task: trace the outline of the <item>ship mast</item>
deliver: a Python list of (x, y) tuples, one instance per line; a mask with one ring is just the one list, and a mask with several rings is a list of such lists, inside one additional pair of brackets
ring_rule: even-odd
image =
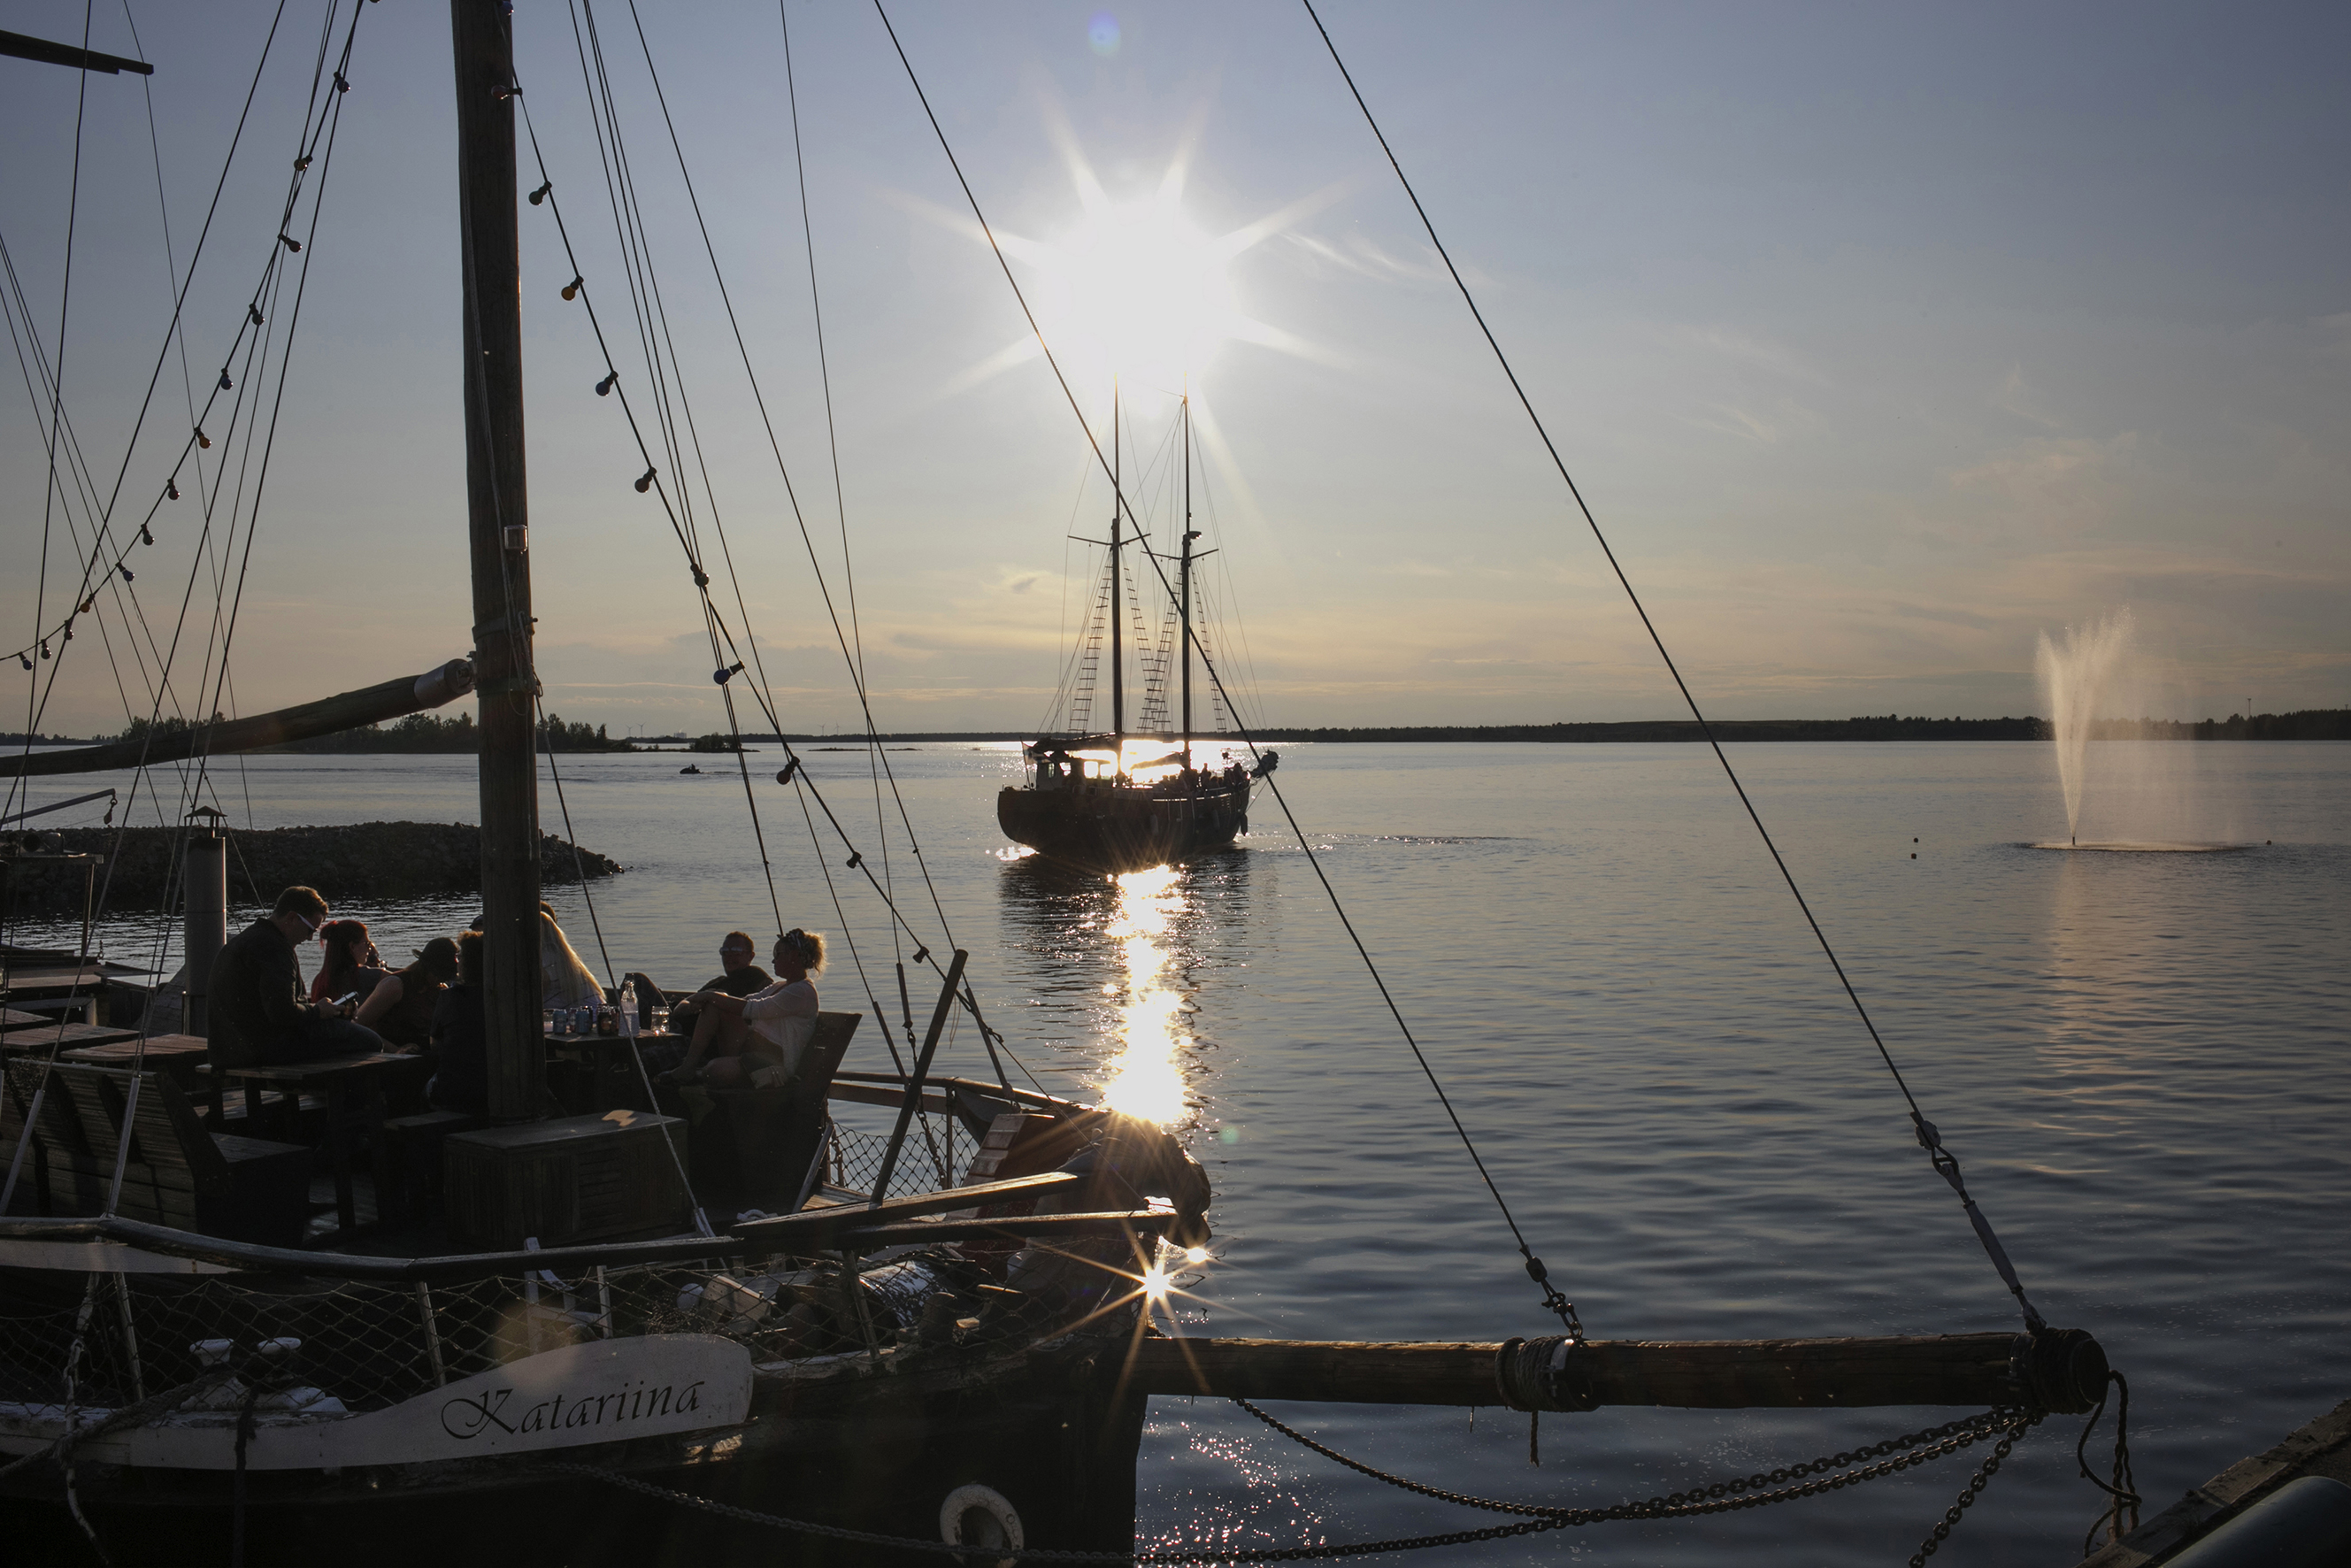
[(1123, 573), (1121, 568), (1123, 493), (1121, 476), (1122, 448), (1117, 390), (1113, 386), (1113, 505), (1109, 549), (1111, 647), (1114, 774), (1123, 775), (1123, 661), (1121, 637)]
[(1192, 528), (1190, 414), (1188, 391), (1183, 400), (1184, 525), (1181, 539), (1180, 599), (1182, 765), (1186, 770), (1192, 767), (1193, 723), (1191, 652), (1191, 571), (1193, 541), (1198, 537)]
[(496, 0), (452, 0), (463, 276), (464, 385), (476, 691), (481, 737), (478, 771), (485, 972), (483, 981), (491, 1116), (501, 1122), (537, 1117), (543, 1092), (538, 840), (534, 722), (536, 694), (528, 545), (512, 40), (508, 7)]

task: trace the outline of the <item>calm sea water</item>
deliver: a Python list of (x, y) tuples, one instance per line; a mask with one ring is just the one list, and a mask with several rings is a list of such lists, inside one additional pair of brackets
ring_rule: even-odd
[[(2082, 836), (2232, 839), (2255, 847), (2219, 855), (2059, 854), (2027, 847), (2065, 832), (2048, 749), (2022, 744), (1739, 746), (1732, 754), (1928, 1115), (1938, 1123), (2046, 1316), (2095, 1332), (2133, 1384), (2137, 1469), (2153, 1508), (2351, 1395), (2351, 746), (2096, 745)], [(1696, 746), (1290, 747), (1280, 779), (1330, 878), (1533, 1243), (1599, 1338), (1977, 1332), (2014, 1326), (2011, 1301), (1911, 1136), (1901, 1101), (1708, 753)], [(925, 852), (917, 863), (893, 828), (888, 874), (916, 932), (937, 944), (928, 878), (995, 1019), (1039, 1082), (1066, 1092), (1109, 1077), (1144, 971), (1169, 991), (1186, 1132), (1217, 1182), (1217, 1254), (1183, 1312), (1189, 1332), (1364, 1338), (1496, 1338), (1556, 1328), (1278, 810), (1262, 795), (1244, 849), (1191, 869), (1151, 903), (1006, 860), (991, 796), (1016, 768), (1008, 747), (929, 746), (890, 754)], [(1529, 1466), (1527, 1417), (1504, 1413), (1295, 1406), (1282, 1412), (1343, 1451), (1435, 1485), (1539, 1501), (1604, 1503), (1742, 1474), (1933, 1423), (1957, 1412), (1730, 1413), (1616, 1410), (1543, 1420), (1541, 1468)], [(737, 776), (644, 756), (565, 760), (577, 837), (632, 868), (591, 891), (613, 963), (690, 984), (712, 971), (720, 932), (776, 927)], [(1142, 1536), (1271, 1544), (1470, 1528), (1491, 1522), (1339, 1471), (1225, 1404), (1156, 1401), (1141, 1463)], [(1620, 1563), (1876, 1563), (1906, 1559), (1967, 1478), (1950, 1459), (1914, 1474), (1766, 1511), (1683, 1524), (1606, 1525), (1447, 1555)], [(274, 824), (473, 817), (467, 759), (270, 758), (218, 779), (233, 820)], [(828, 1006), (866, 1008), (857, 961), (896, 1012), (891, 936), (837, 840), (817, 851), (772, 750), (752, 758), (782, 920), (852, 935), (822, 982)], [(2051, 1420), (2020, 1448), (1941, 1557), (1979, 1563), (2070, 1563), (2098, 1500), (2074, 1474), (2071, 1418)], [(860, 847), (879, 866), (875, 791), (862, 753), (810, 751), (808, 760)], [(360, 910), (393, 956), (471, 914), (464, 902)], [(591, 962), (596, 942), (578, 888), (549, 895)], [(109, 924), (118, 956), (152, 953), (153, 919)], [(50, 783), (35, 803), (89, 787)]]

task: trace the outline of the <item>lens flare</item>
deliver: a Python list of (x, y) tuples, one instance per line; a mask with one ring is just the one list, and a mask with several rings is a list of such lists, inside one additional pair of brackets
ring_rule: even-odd
[(1173, 1286), (1172, 1278), (1162, 1266), (1155, 1263), (1145, 1269), (1141, 1278), (1142, 1290), (1149, 1301), (1155, 1305), (1165, 1305)]
[(1107, 934), (1118, 941), (1124, 972), (1120, 1016), (1120, 1052), (1112, 1064), (1113, 1077), (1104, 1089), (1104, 1102), (1116, 1111), (1166, 1126), (1175, 1125), (1185, 1114), (1186, 1093), (1178, 1060), (1183, 1040), (1184, 998), (1163, 983), (1171, 955), (1160, 943), (1181, 904), (1182, 873), (1175, 868), (1162, 867), (1117, 876), (1118, 904)]

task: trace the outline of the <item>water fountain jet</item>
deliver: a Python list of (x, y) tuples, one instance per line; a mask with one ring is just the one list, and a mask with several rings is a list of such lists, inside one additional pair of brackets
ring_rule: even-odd
[(2114, 839), (2083, 842), (2078, 835), (2088, 764), (2088, 744), (2096, 717), (2133, 653), (2137, 627), (2128, 607), (2085, 624), (2066, 627), (2062, 644), (2043, 632), (2038, 641), (2035, 668), (2049, 707), (2051, 730), (2066, 811), (2068, 834), (2066, 841), (2034, 843), (2035, 849), (2134, 852), (2216, 852), (2247, 847), (2225, 842)]

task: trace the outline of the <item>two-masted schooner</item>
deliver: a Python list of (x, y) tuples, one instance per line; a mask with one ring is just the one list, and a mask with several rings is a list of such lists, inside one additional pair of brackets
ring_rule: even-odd
[[(1193, 528), (1191, 412), (1188, 394), (1181, 403), (1182, 517), (1170, 601), (1167, 631), (1159, 655), (1147, 664), (1146, 715), (1165, 718), (1171, 651), (1174, 654), (1179, 726), (1172, 734), (1155, 725), (1129, 731), (1126, 683), (1129, 617), (1131, 554), (1141, 554), (1165, 580), (1147, 536), (1137, 533), (1121, 476), (1123, 459), (1117, 401), (1113, 399), (1113, 504), (1107, 539), (1081, 541), (1102, 547), (1108, 557), (1078, 643), (1076, 679), (1062, 728), (1024, 744), (1025, 782), (998, 791), (998, 823), (1010, 839), (1055, 861), (1096, 872), (1124, 873), (1187, 861), (1197, 854), (1228, 847), (1246, 829), (1253, 784), (1277, 764), (1270, 750), (1249, 764), (1218, 758), (1222, 765), (1201, 766), (1196, 732), (1193, 674), (1198, 641), (1194, 601), (1195, 565), (1211, 552), (1195, 550), (1200, 532)], [(1093, 731), (1089, 725), (1106, 641), (1111, 721), (1108, 730)]]

